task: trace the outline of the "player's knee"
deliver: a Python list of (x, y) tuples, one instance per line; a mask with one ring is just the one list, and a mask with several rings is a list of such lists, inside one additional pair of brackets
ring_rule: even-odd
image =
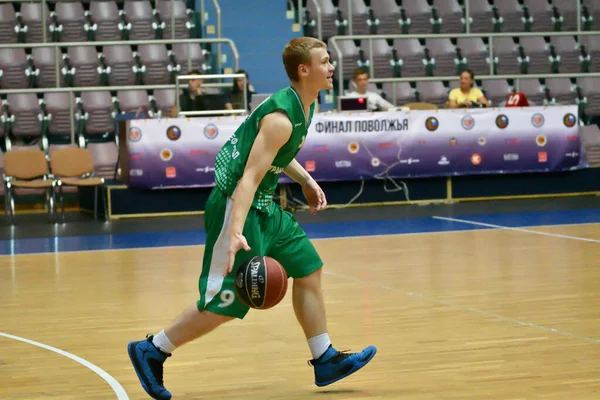
[(321, 281), (322, 268), (320, 268), (315, 271), (311, 273), (311, 274), (301, 278), (297, 278), (294, 280), (294, 284), (297, 285), (305, 286), (309, 287), (312, 286), (316, 287), (320, 287)]

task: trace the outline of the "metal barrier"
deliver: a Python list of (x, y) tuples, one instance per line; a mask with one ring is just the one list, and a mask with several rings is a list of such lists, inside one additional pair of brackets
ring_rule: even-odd
[[(322, 12), (318, 0), (307, 0), (312, 2), (316, 10), (317, 14), (316, 18), (317, 22), (318, 38), (323, 41), (322, 32)], [(470, 32), (471, 22), (470, 11), (470, 0), (465, 0), (464, 13), (464, 17), (466, 22), (465, 27), (467, 35)], [(348, 15), (346, 16), (348, 25), (348, 31), (349, 35), (353, 35), (352, 18), (352, 0), (339, 0), (347, 2)], [(577, 32), (581, 32), (581, 4), (580, 0), (576, 0), (576, 6)], [(302, 2), (299, 2), (299, 14), (302, 15), (303, 11)], [(521, 33), (514, 33), (514, 36), (521, 36)], [(378, 0), (370, 0), (374, 2)]]
[(176, 96), (176, 105), (177, 115), (190, 116), (196, 116), (220, 114), (243, 114), (247, 113), (247, 83), (245, 74), (240, 73), (238, 74), (228, 74), (206, 75), (181, 75), (176, 77), (176, 93), (179, 93), (180, 88), (179, 81), (185, 79), (191, 80), (192, 79), (212, 79), (243, 78), (244, 82), (244, 107), (241, 109), (236, 109), (228, 110), (227, 109), (219, 110), (186, 111), (180, 111), (180, 107), (179, 96)]
[[(60, 53), (59, 48), (66, 47), (72, 47), (89, 46), (94, 47), (101, 46), (124, 45), (136, 45), (171, 44), (175, 43), (180, 44), (224, 43), (228, 44), (231, 48), (234, 60), (233, 61), (235, 70), (239, 70), (239, 54), (234, 42), (230, 39), (226, 38), (215, 38), (211, 39), (191, 39), (143, 40), (135, 41), (131, 40), (125, 41), (86, 42), (42, 43), (28, 44), (30, 43), (3, 44), (1, 48), (42, 48), (55, 47), (55, 63), (56, 85), (60, 88)], [(191, 70), (191, 59), (188, 57), (188, 66)]]
[[(364, 35), (334, 36), (329, 39), (329, 42), (337, 54), (338, 58), (338, 77), (340, 90), (343, 90), (344, 75), (343, 66), (343, 55), (338, 45), (338, 41), (343, 40), (368, 40), (369, 44), (369, 60), (370, 76), (373, 76), (373, 50), (372, 41), (380, 39), (429, 39), (452, 38), (480, 38), (485, 37), (489, 39), (503, 37), (541, 37), (564, 36), (591, 36), (595, 35), (600, 37), (600, 31), (587, 31), (575, 32), (535, 32), (513, 33), (497, 33), (475, 34), (428, 34), (422, 35), (418, 34), (414, 35)], [(405, 81), (416, 82), (426, 80), (443, 80), (443, 77), (430, 77), (434, 79), (426, 79), (426, 77), (416, 77), (412, 78), (392, 78), (397, 81)], [(493, 66), (493, 41), (490, 39), (488, 44), (490, 65), (490, 76), (494, 75)], [(391, 77), (384, 80), (377, 80), (380, 82), (390, 82)], [(522, 75), (522, 77), (531, 77), (534, 75)], [(375, 78), (369, 80), (375, 83)], [(590, 74), (585, 74), (585, 76), (593, 76)], [(552, 74), (558, 77), (559, 74)]]

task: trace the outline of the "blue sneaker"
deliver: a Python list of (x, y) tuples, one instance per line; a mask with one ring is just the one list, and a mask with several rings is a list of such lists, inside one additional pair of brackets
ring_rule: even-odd
[(339, 352), (331, 346), (322, 356), (315, 360), (310, 360), (309, 363), (314, 366), (315, 378), (315, 384), (320, 387), (331, 384), (348, 376), (365, 366), (375, 355), (377, 351), (375, 346), (370, 346), (358, 353)]
[(144, 389), (153, 399), (164, 400), (170, 400), (172, 396), (170, 392), (163, 387), (163, 365), (166, 360), (171, 354), (164, 353), (152, 344), (153, 335), (148, 334), (146, 340), (138, 341), (133, 341), (128, 344), (128, 353), (136, 373)]

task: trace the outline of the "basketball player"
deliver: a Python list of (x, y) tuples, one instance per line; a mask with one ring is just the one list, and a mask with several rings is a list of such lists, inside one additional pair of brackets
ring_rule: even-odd
[(331, 89), (334, 68), (330, 63), (325, 44), (315, 38), (304, 37), (291, 40), (283, 50), (283, 63), (292, 85), (273, 94), (252, 112), (218, 153), (215, 164), (215, 185), (207, 202), (205, 215), (206, 243), (202, 270), (199, 280), (200, 300), (181, 314), (171, 325), (156, 335), (148, 335), (146, 340), (129, 342), (128, 352), (142, 386), (154, 399), (171, 399), (171, 394), (163, 385), (163, 364), (175, 349), (208, 333), (219, 326), (235, 318), (242, 319), (250, 309), (235, 297), (234, 283), (236, 267), (254, 255), (269, 256), (280, 262), (294, 282), (293, 289), (293, 308), (308, 341), (317, 386), (329, 385), (359, 370), (375, 356), (376, 348), (371, 345), (358, 353), (339, 352), (332, 346), (327, 330), (326, 314), (321, 287), (322, 261), (312, 244), (293, 216), (274, 203), (272, 199), (281, 173), (285, 173), (300, 184), (313, 214), (327, 206), (325, 194), (316, 182), (294, 158), (304, 143), (313, 114), (316, 99), (320, 90)]

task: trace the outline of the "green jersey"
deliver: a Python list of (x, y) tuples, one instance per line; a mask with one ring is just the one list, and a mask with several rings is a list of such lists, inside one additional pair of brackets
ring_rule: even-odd
[(290, 86), (276, 92), (260, 104), (245, 120), (225, 144), (217, 155), (215, 162), (215, 177), (216, 185), (227, 194), (231, 196), (244, 172), (251, 149), (258, 134), (260, 121), (267, 115), (276, 111), (281, 111), (288, 115), (292, 125), (292, 133), (290, 138), (278, 152), (275, 158), (257, 189), (252, 205), (256, 209), (268, 213), (272, 211), (273, 198), (278, 182), (279, 176), (294, 158), (303, 146), (314, 111), (314, 102), (310, 107), (310, 111), (307, 119), (299, 94)]

